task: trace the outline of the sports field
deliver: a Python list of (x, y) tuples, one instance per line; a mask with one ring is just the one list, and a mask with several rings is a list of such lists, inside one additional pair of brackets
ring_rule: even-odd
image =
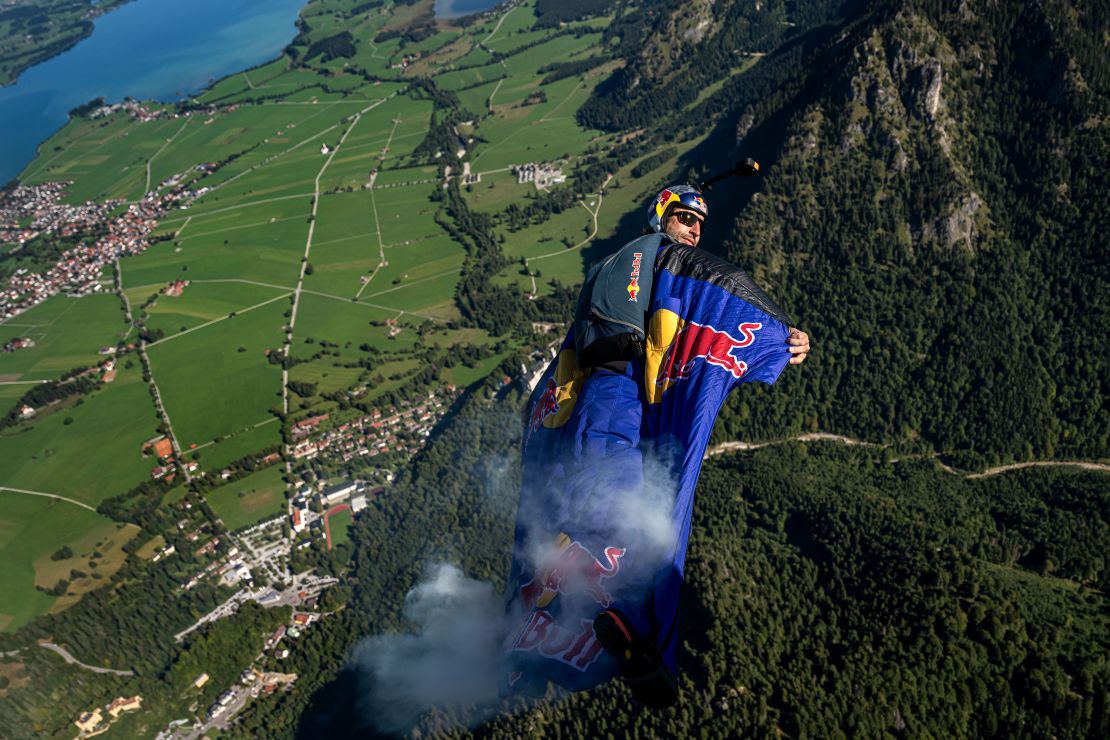
[(331, 543), (333, 547), (349, 543), (349, 529), (353, 522), (354, 515), (350, 509), (345, 509), (335, 513), (328, 517), (328, 524), (331, 537)]
[(276, 516), (285, 510), (285, 499), (284, 494), (286, 486), (282, 478), (283, 469), (281, 465), (275, 465), (209, 492), (206, 496), (206, 500), (216, 514), (221, 518), (228, 529), (233, 531)]

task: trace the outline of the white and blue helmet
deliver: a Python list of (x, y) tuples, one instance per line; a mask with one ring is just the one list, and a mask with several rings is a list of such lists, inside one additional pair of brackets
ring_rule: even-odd
[(661, 190), (649, 208), (649, 225), (653, 232), (662, 232), (664, 222), (671, 209), (676, 205), (681, 205), (700, 214), (705, 219), (708, 215), (708, 207), (700, 191), (688, 185), (673, 185)]

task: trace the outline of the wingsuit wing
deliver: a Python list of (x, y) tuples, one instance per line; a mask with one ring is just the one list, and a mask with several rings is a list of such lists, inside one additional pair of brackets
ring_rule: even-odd
[(742, 383), (756, 380), (773, 384), (789, 360), (787, 318), (741, 270), (700, 250), (675, 244), (662, 250), (654, 264), (654, 284), (643, 356), (629, 363), (624, 372), (578, 368), (573, 335), (569, 335), (532, 395), (525, 423), (521, 491), (506, 612), (507, 692), (543, 693), (551, 681), (570, 690), (586, 690), (616, 675), (616, 667), (593, 636), (592, 622), (601, 609), (616, 607), (629, 616), (636, 630), (657, 645), (669, 669), (675, 671), (678, 603), (690, 526), (694, 491), (713, 424), (727, 395)]

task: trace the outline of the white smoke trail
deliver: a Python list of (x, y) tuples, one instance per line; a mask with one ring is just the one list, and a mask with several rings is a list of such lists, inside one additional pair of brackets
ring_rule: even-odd
[(403, 614), (416, 628), (415, 633), (374, 636), (362, 641), (352, 652), (352, 663), (373, 678), (373, 688), (368, 699), (367, 713), (379, 731), (395, 733), (409, 729), (423, 713), (434, 707), (465, 707), (495, 701), (498, 696), (498, 682), (502, 676), (500, 636), (499, 632), (504, 605), (490, 584), (469, 578), (452, 564), (440, 564), (430, 569), (427, 577), (407, 594)]

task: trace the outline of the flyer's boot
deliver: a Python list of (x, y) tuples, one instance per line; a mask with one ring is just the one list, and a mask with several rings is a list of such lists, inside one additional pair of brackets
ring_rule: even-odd
[(593, 630), (603, 649), (618, 662), (621, 674), (637, 699), (647, 706), (654, 708), (664, 708), (676, 704), (678, 694), (676, 679), (666, 667), (658, 650), (651, 644), (636, 633), (627, 617), (617, 609), (608, 609), (598, 614), (593, 623)]

